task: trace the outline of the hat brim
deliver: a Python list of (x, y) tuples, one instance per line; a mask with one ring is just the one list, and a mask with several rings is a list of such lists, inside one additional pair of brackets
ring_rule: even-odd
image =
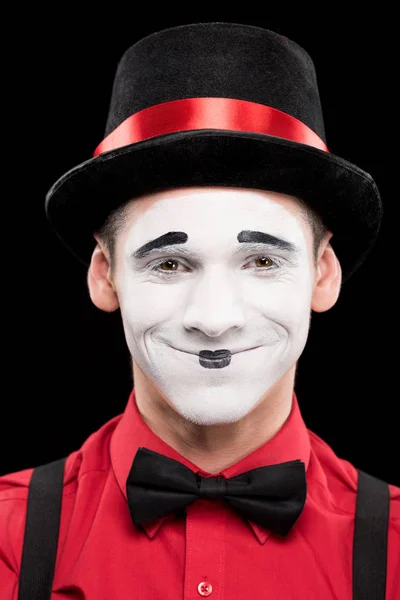
[(370, 175), (355, 165), (333, 154), (289, 140), (264, 134), (209, 129), (180, 132), (155, 137), (110, 151), (84, 162), (70, 170), (57, 180), (47, 193), (45, 204), (46, 215), (54, 231), (71, 252), (88, 267), (96, 243), (93, 234), (102, 224), (111, 211), (129, 199), (153, 192), (187, 186), (212, 186), (235, 187), (276, 191), (302, 198), (321, 215), (326, 225), (333, 233), (331, 243), (340, 262), (344, 281), (356, 270), (371, 250), (379, 231), (383, 209), (377, 186)]

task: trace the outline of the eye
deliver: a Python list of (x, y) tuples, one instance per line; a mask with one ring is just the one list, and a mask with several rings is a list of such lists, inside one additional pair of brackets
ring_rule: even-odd
[(262, 257), (257, 257), (255, 260), (255, 262), (261, 264), (262, 267), (270, 267), (274, 265), (274, 262), (269, 257), (261, 256)]
[[(174, 265), (178, 265), (178, 261), (177, 261), (173, 259), (169, 259), (167, 260), (162, 262), (157, 265), (156, 264), (156, 268), (162, 271), (170, 271), (171, 269), (167, 268), (168, 269), (163, 269), (162, 267), (163, 265), (167, 265), (171, 266)], [(176, 269), (172, 269), (172, 270), (173, 271), (177, 270)]]

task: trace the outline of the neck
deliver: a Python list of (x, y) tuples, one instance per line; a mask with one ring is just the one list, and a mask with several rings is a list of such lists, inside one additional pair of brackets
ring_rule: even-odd
[(166, 443), (205, 472), (212, 474), (218, 473), (239, 461), (271, 439), (285, 423), (291, 411), (294, 385), (295, 364), (286, 375), (265, 394), (255, 408), (240, 421), (221, 425), (200, 425), (190, 422), (172, 408), (154, 387), (134, 361), (133, 368), (136, 402), (141, 416), (151, 430)]

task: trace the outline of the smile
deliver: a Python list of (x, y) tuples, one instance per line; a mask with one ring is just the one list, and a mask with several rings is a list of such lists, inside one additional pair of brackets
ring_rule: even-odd
[[(216, 359), (220, 357), (222, 355), (230, 354), (232, 355), (249, 351), (255, 349), (259, 348), (261, 346), (258, 346), (254, 347), (242, 349), (241, 349), (234, 351), (230, 351), (226, 349), (217, 350), (213, 351), (212, 350), (208, 351), (201, 351), (202, 353), (206, 352), (210, 355), (206, 358), (212, 359)], [(195, 356), (199, 356), (199, 352), (192, 352), (183, 350), (170, 346), (172, 348), (180, 352), (193, 355)], [(211, 356), (214, 354), (216, 356)]]
[(176, 350), (183, 353), (192, 355), (198, 358), (198, 364), (202, 367), (208, 369), (220, 369), (229, 366), (231, 362), (233, 354), (243, 354), (250, 351), (260, 347), (261, 346), (256, 346), (258, 347), (249, 348), (232, 352), (226, 349), (222, 349), (214, 351), (205, 350), (201, 350), (198, 354), (181, 350), (174, 348)]

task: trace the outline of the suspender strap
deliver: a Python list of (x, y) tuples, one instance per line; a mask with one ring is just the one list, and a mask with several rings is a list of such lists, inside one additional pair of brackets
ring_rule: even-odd
[(388, 484), (358, 469), (358, 491), (357, 495), (353, 549), (353, 600), (385, 600), (386, 594), (387, 547), (389, 510), (390, 497)]
[(57, 550), (62, 499), (64, 469), (66, 457), (37, 467), (33, 470), (29, 488), (23, 550), (22, 554), (19, 585), (18, 600), (46, 600), (51, 598), (51, 594)]

